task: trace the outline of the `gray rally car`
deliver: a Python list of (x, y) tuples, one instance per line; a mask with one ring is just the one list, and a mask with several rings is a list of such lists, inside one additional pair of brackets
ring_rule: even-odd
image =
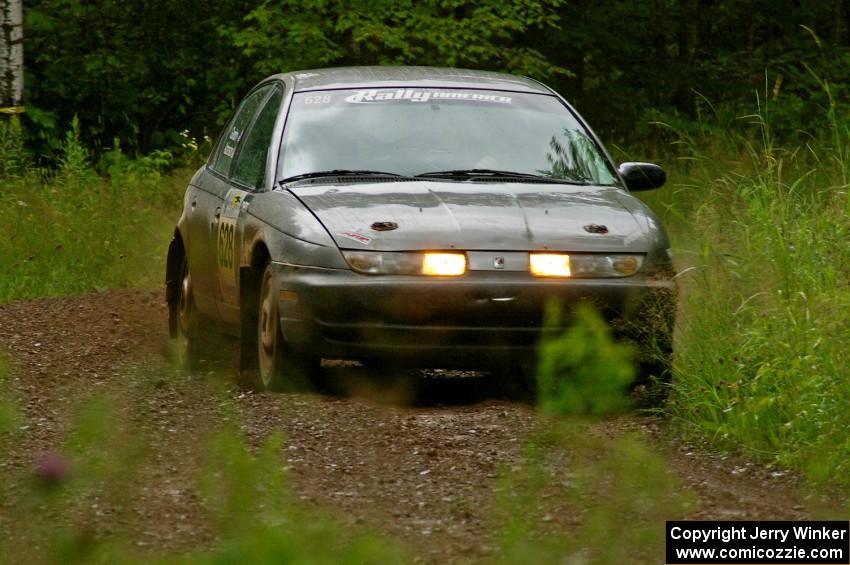
[(547, 302), (557, 300), (566, 307), (581, 301), (593, 301), (619, 335), (640, 345), (645, 376), (667, 378), (675, 297), (668, 237), (654, 214), (629, 192), (662, 186), (665, 172), (651, 163), (614, 164), (597, 137), (564, 99), (545, 85), (527, 78), (489, 72), (417, 67), (361, 67), (302, 71), (267, 77), (242, 100), (205, 164), (192, 178), (168, 253), (166, 288), (171, 333), (182, 364), (192, 365), (208, 332), (220, 328), (240, 337), (242, 373), (259, 389), (278, 385), (290, 375), (315, 373), (321, 359), (401, 360), (414, 366), (493, 367), (535, 350)]

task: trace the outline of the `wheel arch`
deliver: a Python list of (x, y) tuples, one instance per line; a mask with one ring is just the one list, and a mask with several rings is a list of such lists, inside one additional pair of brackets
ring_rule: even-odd
[(253, 243), (247, 267), (256, 271), (261, 271), (265, 265), (271, 258), (271, 254), (268, 246), (264, 240), (260, 239)]
[(254, 371), (257, 367), (256, 351), (257, 343), (256, 329), (258, 321), (258, 308), (259, 286), (263, 269), (271, 258), (271, 254), (268, 246), (264, 240), (258, 238), (252, 245), (246, 263), (241, 266), (239, 274), (240, 336), (240, 371)]

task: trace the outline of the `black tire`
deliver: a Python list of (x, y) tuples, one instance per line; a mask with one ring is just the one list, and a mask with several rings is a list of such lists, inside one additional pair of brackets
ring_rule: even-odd
[(202, 333), (203, 320), (194, 303), (192, 280), (187, 258), (184, 255), (181, 262), (178, 294), (175, 306), (176, 328), (176, 334), (173, 340), (173, 352), (174, 360), (178, 367), (184, 370), (193, 370), (198, 368), (205, 352), (205, 340)]
[(536, 404), (538, 397), (538, 392), (536, 375), (537, 367), (537, 360), (535, 355), (522, 355), (511, 358), (499, 367), (491, 371), (492, 377), (497, 380), (494, 384), (500, 396), (506, 399), (532, 405)]
[(257, 369), (250, 372), (252, 376), (246, 384), (257, 390), (305, 390), (320, 381), (320, 359), (297, 352), (285, 341), (280, 328), (277, 294), (271, 264), (267, 263), (264, 268), (259, 283), (257, 311)]
[(638, 373), (632, 387), (632, 396), (636, 403), (638, 408), (647, 409), (662, 409), (671, 389), (673, 377), (672, 352), (658, 352), (651, 360), (638, 363), (637, 369)]
[(673, 357), (676, 304), (675, 294), (668, 291), (660, 291), (650, 296), (640, 309), (640, 313), (626, 328), (626, 335), (637, 353), (636, 362), (637, 374), (631, 388), (631, 394), (638, 408), (647, 409), (659, 409), (663, 407), (670, 392), (673, 378)]

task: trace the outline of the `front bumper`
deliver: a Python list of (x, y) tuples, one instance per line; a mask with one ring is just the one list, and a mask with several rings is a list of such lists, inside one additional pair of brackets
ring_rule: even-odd
[(675, 284), (669, 280), (650, 280), (639, 275), (623, 279), (541, 279), (522, 272), (470, 272), (459, 279), (415, 276), (370, 276), (348, 271), (293, 266), (275, 263), (280, 299), (281, 326), (286, 340), (300, 350), (325, 357), (344, 358), (409, 358), (418, 362), (458, 366), (479, 366), (483, 363), (499, 363), (506, 357), (533, 351), (541, 336), (547, 304), (556, 300), (567, 315), (561, 326), (546, 329), (555, 332), (567, 325), (570, 308), (581, 302), (591, 302), (620, 336), (652, 341), (655, 345), (669, 342), (672, 331), (676, 294)]

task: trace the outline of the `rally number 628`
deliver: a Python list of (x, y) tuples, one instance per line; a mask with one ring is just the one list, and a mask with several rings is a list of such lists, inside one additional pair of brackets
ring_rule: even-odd
[(223, 222), (219, 230), (218, 247), (218, 252), (219, 266), (226, 269), (232, 269), (234, 264), (235, 238), (235, 223), (229, 222)]

